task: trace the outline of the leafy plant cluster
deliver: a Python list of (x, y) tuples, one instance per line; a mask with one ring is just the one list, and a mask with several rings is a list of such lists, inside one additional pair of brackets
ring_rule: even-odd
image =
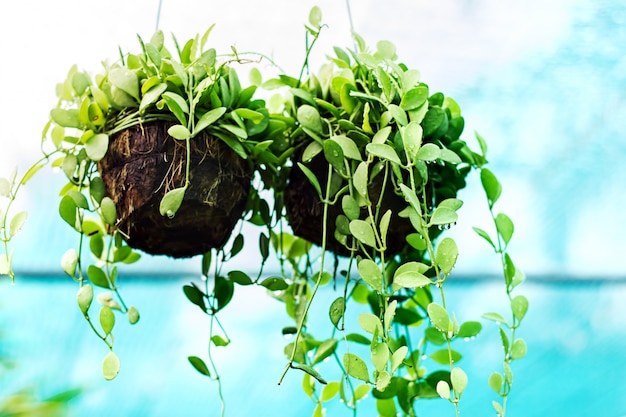
[[(9, 203), (1, 218), (5, 255), (0, 257), (0, 273), (12, 275), (8, 243), (24, 223), (25, 211), (9, 216), (18, 188), (49, 161), (64, 172), (69, 181), (61, 192), (60, 215), (79, 235), (78, 249), (68, 251), (62, 261), (64, 271), (79, 283), (78, 304), (89, 324), (110, 350), (103, 362), (104, 378), (113, 379), (119, 371), (119, 360), (113, 352), (114, 311), (125, 313), (131, 324), (140, 320), (137, 309), (126, 305), (117, 288), (117, 266), (140, 258), (116, 228), (116, 206), (105, 193), (96, 163), (105, 156), (111, 135), (129, 126), (157, 120), (170, 120), (169, 135), (186, 146), (188, 159), (192, 140), (201, 132), (208, 131), (249, 162), (257, 173), (242, 220), (259, 227), (257, 238), (236, 230), (228, 243), (201, 256), (202, 282), (183, 286), (184, 295), (209, 318), (209, 343), (206, 354), (187, 358), (200, 374), (217, 381), (224, 416), (226, 404), (213, 352), (232, 343), (218, 316), (234, 297), (237, 286), (259, 285), (284, 304), (290, 323), (280, 330), (293, 338), (284, 348), (287, 363), (279, 382), (292, 370), (303, 371), (303, 392), (315, 402), (314, 417), (323, 416), (325, 403), (337, 397), (356, 413), (358, 401), (371, 392), (380, 416), (415, 415), (418, 400), (441, 398), (449, 402), (459, 416), (462, 396), (471, 378), (463, 369), (459, 340), (470, 340), (481, 333), (483, 325), (474, 317), (457, 317), (458, 308), (447, 302), (445, 290), (460, 253), (455, 240), (444, 233), (457, 222), (463, 202), (457, 196), (472, 171), (479, 173), (496, 233), (474, 228), (501, 259), (506, 293), (511, 309), (511, 320), (491, 311), (482, 318), (497, 322), (504, 353), (502, 372), (494, 372), (487, 383), (501, 399), (493, 403), (496, 414), (504, 416), (513, 381), (512, 362), (526, 355), (526, 344), (516, 333), (528, 309), (528, 299), (513, 292), (525, 278), (507, 252), (515, 228), (508, 215), (494, 211), (503, 187), (487, 166), (487, 143), (477, 134), (480, 153), (474, 152), (461, 137), (465, 123), (458, 103), (438, 92), (432, 93), (418, 71), (398, 62), (394, 44), (382, 40), (372, 52), (362, 38), (355, 34), (356, 50), (337, 48), (317, 73), (308, 71), (308, 55), (322, 32), (321, 11), (315, 7), (308, 18), (306, 60), (298, 77), (287, 74), (263, 82), (260, 72), (251, 70), (251, 87), (242, 88), (234, 64), (245, 62), (235, 51), (221, 62), (214, 49), (203, 50), (209, 33), (189, 41), (180, 49), (176, 41), (177, 60), (166, 50), (161, 32), (145, 44), (140, 38), (141, 54), (127, 54), (94, 79), (74, 68), (58, 89), (59, 101), (43, 134), (53, 148), (19, 182), (14, 175), (0, 182), (0, 193)], [(328, 302), (328, 334), (317, 337), (309, 327), (309, 312), (323, 286), (336, 288)], [(250, 244), (258, 246), (262, 261), (256, 274), (228, 269), (228, 262)], [(188, 171), (185, 183), (167, 192), (159, 208), (162, 216), (175, 216), (189, 183)], [(315, 230), (314, 236), (299, 236), (295, 218), (302, 209)], [(99, 295), (99, 328), (91, 320), (93, 285), (108, 291)], [(258, 87), (279, 89), (270, 106), (254, 96)], [(276, 275), (267, 276), (263, 269), (273, 254), (280, 265)], [(296, 196), (310, 191), (313, 205), (297, 204)], [(88, 247), (94, 261), (85, 266), (83, 246)], [(294, 181), (299, 172), (306, 181), (294, 191)], [(330, 371), (326, 362), (335, 363), (337, 371)]]
[[(104, 65), (104, 71), (94, 77), (72, 66), (64, 82), (57, 86), (58, 104), (50, 113), (51, 118), (43, 130), (42, 157), (19, 179), (16, 170), (7, 178), (0, 179), (0, 196), (7, 199), (6, 209), (0, 212), (1, 227), (0, 234), (5, 250), (0, 259), (0, 273), (14, 277), (9, 241), (21, 228), (27, 216), (26, 210), (14, 214), (10, 211), (19, 189), (40, 169), (47, 165), (60, 169), (69, 181), (60, 191), (61, 198), (58, 211), (61, 217), (79, 236), (77, 248), (68, 250), (61, 260), (63, 270), (80, 284), (77, 298), (80, 309), (94, 332), (110, 350), (103, 362), (104, 378), (113, 379), (120, 368), (119, 358), (113, 353), (115, 310), (125, 314), (132, 325), (140, 319), (137, 308), (126, 304), (117, 287), (118, 265), (135, 263), (141, 255), (126, 243), (124, 234), (116, 227), (117, 215), (115, 203), (106, 194), (105, 186), (98, 169), (98, 163), (106, 154), (112, 136), (127, 128), (156, 121), (170, 121), (169, 135), (186, 147), (185, 182), (167, 192), (161, 202), (160, 211), (163, 216), (174, 217), (191, 182), (189, 174), (191, 142), (204, 130), (221, 140), (270, 182), (288, 156), (284, 131), (287, 127), (285, 121), (270, 116), (263, 100), (254, 98), (257, 85), (242, 87), (235, 65), (252, 61), (238, 57), (236, 51), (220, 60), (214, 48), (204, 49), (212, 27), (200, 38), (189, 39), (181, 48), (174, 37), (177, 56), (173, 56), (165, 46), (163, 32), (157, 32), (147, 44), (139, 37), (140, 54), (122, 54), (119, 61)], [(94, 297), (94, 286), (109, 290), (97, 296), (100, 306), (97, 326), (89, 315)], [(255, 191), (248, 203), (249, 209), (256, 212), (264, 203)], [(252, 70), (251, 80), (261, 83), (260, 72)], [(91, 260), (85, 258), (88, 251)]]

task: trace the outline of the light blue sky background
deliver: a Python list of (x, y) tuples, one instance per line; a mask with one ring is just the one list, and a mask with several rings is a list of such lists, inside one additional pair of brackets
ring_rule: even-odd
[[(385, 1), (352, 1), (352, 16), (355, 29), (372, 45), (383, 38), (396, 43), (401, 60), (422, 72), (423, 80), (435, 91), (442, 91), (458, 100), (466, 118), (465, 139), (474, 146), (473, 130), (478, 130), (489, 142), (492, 167), (504, 184), (504, 193), (498, 208), (511, 216), (517, 227), (510, 252), (518, 265), (529, 274), (568, 275), (583, 277), (623, 277), (626, 227), (620, 217), (626, 202), (622, 190), (626, 177), (623, 160), (626, 142), (622, 129), (625, 125), (626, 57), (626, 7), (615, 2), (583, 0), (521, 1), (487, 0), (395, 0)], [(113, 0), (105, 3), (81, 0), (62, 0), (53, 2), (24, 1), (3, 2), (0, 6), (0, 39), (2, 95), (0, 102), (0, 175), (7, 175), (18, 160), (22, 170), (36, 158), (40, 132), (55, 101), (54, 88), (72, 65), (98, 73), (102, 59), (116, 59), (118, 44), (125, 50), (136, 48), (136, 33), (148, 39), (155, 29), (158, 2)], [(233, 44), (240, 51), (258, 51), (268, 55), (292, 74), (298, 70), (304, 54), (303, 25), (313, 4), (321, 6), (328, 27), (313, 54), (312, 66), (335, 45), (351, 45), (346, 2), (327, 0), (317, 2), (282, 0), (255, 2), (236, 0), (225, 2), (164, 0), (159, 27), (167, 34), (175, 33), (178, 39), (188, 39), (216, 22), (211, 45), (226, 53)], [(30, 185), (18, 204), (31, 212), (23, 232), (16, 239), (16, 269), (26, 271), (57, 271), (60, 255), (75, 242), (58, 219), (38, 202), (56, 191), (49, 186), (62, 180), (43, 175)], [(489, 227), (475, 176), (468, 190), (460, 196), (467, 201), (454, 234), (462, 251), (457, 271), (471, 274), (494, 271), (497, 267), (482, 241), (471, 232), (471, 226)], [(146, 256), (132, 271), (196, 271), (196, 260), (174, 262)]]

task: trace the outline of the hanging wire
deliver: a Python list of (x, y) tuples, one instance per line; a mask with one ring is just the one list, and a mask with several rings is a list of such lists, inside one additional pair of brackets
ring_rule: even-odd
[(350, 0), (346, 0), (346, 6), (348, 15), (350, 30), (354, 48), (355, 52), (357, 50), (357, 46), (356, 42), (354, 38), (354, 33), (355, 33), (352, 15), (351, 9)]
[(158, 7), (156, 19), (155, 31), (156, 33), (159, 29), (160, 18), (162, 5), (162, 0), (159, 0), (158, 5)]

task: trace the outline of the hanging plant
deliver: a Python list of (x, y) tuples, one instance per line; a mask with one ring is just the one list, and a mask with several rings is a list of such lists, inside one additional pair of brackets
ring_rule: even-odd
[[(418, 400), (441, 398), (450, 402), (459, 416), (461, 398), (469, 379), (459, 362), (463, 356), (457, 341), (474, 338), (483, 330), (480, 321), (456, 316), (455, 307), (446, 302), (445, 285), (451, 277), (460, 252), (455, 241), (444, 232), (456, 224), (463, 202), (457, 197), (471, 171), (479, 171), (497, 233), (496, 239), (481, 229), (476, 229), (502, 259), (506, 293), (511, 303), (512, 321), (504, 321), (501, 314), (487, 313), (482, 317), (501, 323), (499, 331), (505, 354), (502, 374), (495, 371), (488, 383), (505, 401), (493, 403), (497, 415), (504, 415), (512, 380), (511, 362), (525, 356), (526, 344), (515, 332), (526, 313), (529, 301), (523, 296), (512, 297), (512, 292), (525, 278), (505, 251), (513, 232), (513, 222), (504, 214), (494, 214), (493, 207), (501, 192), (501, 184), (487, 167), (486, 142), (477, 135), (481, 153), (473, 152), (461, 137), (465, 123), (459, 106), (452, 98), (429, 91), (418, 71), (398, 62), (394, 44), (382, 40), (372, 52), (360, 36), (355, 34), (356, 50), (336, 48), (326, 64), (306, 80), (284, 76), (280, 79), (288, 89), (286, 110), (298, 123), (291, 136), (296, 149), (284, 194), (285, 214), (295, 236), (274, 234), (275, 249), (283, 262), (292, 268), (284, 274), (288, 287), (279, 295), (295, 325), (282, 330), (295, 336), (285, 349), (288, 360), (285, 375), (291, 368), (304, 371), (303, 391), (317, 403), (313, 416), (323, 415), (323, 403), (338, 395), (343, 403), (356, 411), (358, 401), (371, 391), (380, 416), (415, 415)], [(327, 301), (329, 334), (319, 339), (308, 329), (309, 310), (318, 297), (318, 289), (331, 283), (340, 290)], [(334, 357), (340, 375), (329, 381), (321, 362)], [(321, 31), (320, 16), (312, 13), (308, 31), (316, 40)], [(346, 259), (326, 264), (328, 251)], [(317, 245), (321, 250), (298, 242), (302, 239)], [(363, 312), (358, 304), (369, 306), (369, 312)]]
[[(61, 191), (59, 214), (79, 236), (78, 249), (69, 250), (62, 259), (63, 270), (79, 283), (78, 306), (89, 324), (110, 350), (102, 363), (105, 379), (115, 378), (121, 361), (113, 352), (113, 332), (117, 312), (124, 313), (132, 324), (139, 320), (138, 310), (124, 302), (117, 288), (117, 264), (137, 261), (140, 251), (177, 257), (201, 256), (202, 282), (185, 285), (182, 293), (210, 319), (209, 342), (205, 355), (189, 355), (189, 363), (201, 374), (217, 382), (224, 415), (221, 380), (212, 352), (231, 343), (218, 317), (236, 295), (236, 286), (259, 285), (284, 304), (289, 324), (279, 330), (292, 338), (284, 348), (287, 364), (279, 383), (289, 371), (302, 371), (304, 393), (315, 402), (313, 416), (322, 416), (325, 403), (337, 397), (356, 414), (361, 399), (371, 392), (380, 416), (415, 415), (419, 401), (437, 399), (448, 401), (459, 416), (462, 396), (471, 378), (465, 373), (458, 341), (479, 335), (484, 325), (475, 317), (457, 317), (458, 307), (446, 301), (445, 289), (463, 249), (445, 232), (458, 221), (463, 203), (459, 194), (473, 172), (479, 175), (495, 231), (475, 229), (500, 258), (511, 318), (492, 311), (482, 317), (498, 323), (498, 336), (504, 351), (502, 371), (494, 372), (487, 383), (502, 400), (493, 402), (495, 412), (504, 417), (513, 379), (512, 363), (526, 355), (526, 344), (516, 333), (528, 310), (528, 299), (512, 292), (525, 280), (507, 250), (515, 228), (507, 214), (494, 212), (503, 187), (487, 165), (487, 143), (476, 134), (480, 152), (474, 152), (462, 138), (464, 122), (459, 103), (441, 93), (432, 93), (417, 70), (399, 62), (394, 44), (380, 41), (372, 51), (357, 34), (355, 50), (336, 47), (319, 71), (309, 71), (309, 55), (322, 31), (321, 11), (315, 6), (309, 17), (305, 63), (298, 77), (287, 74), (263, 82), (259, 71), (251, 71), (252, 86), (242, 87), (235, 66), (245, 61), (236, 52), (220, 59), (214, 50), (204, 48), (209, 32), (180, 46), (174, 39), (176, 58), (166, 49), (160, 31), (135, 54), (124, 54), (95, 78), (73, 68), (58, 89), (59, 101), (43, 134), (52, 148), (20, 180), (15, 173), (0, 182), (0, 194), (8, 203), (0, 215), (0, 235), (5, 251), (0, 256), (0, 273), (13, 277), (8, 243), (23, 225), (26, 214), (10, 210), (19, 189), (45, 164), (61, 168), (68, 181)], [(261, 256), (260, 267), (252, 271), (230, 270), (228, 262), (252, 244)], [(326, 335), (316, 336), (308, 325), (312, 303), (327, 303)], [(260, 85), (281, 89), (268, 106), (254, 95)], [(99, 295), (99, 328), (92, 319), (93, 285), (108, 290)], [(242, 220), (259, 227), (257, 237), (234, 229)], [(263, 267), (275, 254), (278, 269), (267, 277)], [(96, 261), (86, 266), (84, 259), (86, 245)], [(214, 197), (213, 191), (226, 191), (226, 197)], [(138, 181), (150, 176), (149, 184), (138, 186)]]
[[(288, 155), (284, 132), (288, 127), (284, 120), (271, 117), (263, 100), (254, 97), (258, 85), (242, 86), (235, 66), (254, 62), (239, 57), (236, 52), (219, 58), (214, 48), (204, 48), (212, 27), (200, 38), (189, 39), (181, 48), (174, 37), (175, 56), (166, 48), (163, 33), (158, 31), (147, 44), (139, 37), (140, 52), (124, 54), (115, 63), (105, 63), (103, 72), (93, 76), (72, 66), (65, 81), (57, 86), (58, 103), (50, 112), (50, 120), (43, 130), (44, 144), (53, 147), (18, 181), (16, 173), (0, 182), (0, 195), (9, 199), (7, 210), (2, 212), (2, 237), (6, 252), (0, 258), (0, 273), (13, 276), (8, 242), (22, 226), (27, 214), (23, 211), (9, 218), (9, 210), (19, 188), (46, 164), (61, 169), (68, 181), (61, 190), (58, 211), (61, 217), (79, 236), (78, 248), (68, 250), (61, 261), (63, 270), (79, 283), (78, 304), (89, 324), (110, 350), (103, 363), (104, 378), (113, 379), (119, 370), (119, 360), (113, 352), (114, 311), (125, 313), (132, 325), (140, 319), (137, 308), (126, 305), (117, 288), (117, 264), (136, 262), (140, 257), (139, 251), (178, 258), (200, 255), (225, 245), (239, 221), (265, 206), (252, 182), (255, 172), (268, 182)], [(98, 296), (100, 329), (95, 326), (89, 314), (94, 294), (93, 285), (112, 291)], [(85, 266), (85, 246), (96, 261)], [(259, 70), (251, 70), (251, 78), (260, 84)]]

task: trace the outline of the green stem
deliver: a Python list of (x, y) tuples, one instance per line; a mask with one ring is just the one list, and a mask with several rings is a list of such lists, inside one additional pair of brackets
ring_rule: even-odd
[(284, 379), (287, 373), (293, 366), (295, 359), (297, 348), (308, 313), (320, 285), (323, 274), (325, 261), (325, 255), (327, 242), (326, 235), (328, 219), (328, 211), (329, 203), (327, 199), (331, 191), (331, 183), (332, 167), (329, 163), (328, 170), (328, 177), (326, 186), (325, 197), (323, 200), (323, 213), (322, 236), (322, 252), (320, 262), (320, 267), (314, 288), (311, 295), (308, 299), (303, 313), (298, 324), (296, 335), (294, 339), (293, 348), (288, 363), (277, 384), (280, 385)]

